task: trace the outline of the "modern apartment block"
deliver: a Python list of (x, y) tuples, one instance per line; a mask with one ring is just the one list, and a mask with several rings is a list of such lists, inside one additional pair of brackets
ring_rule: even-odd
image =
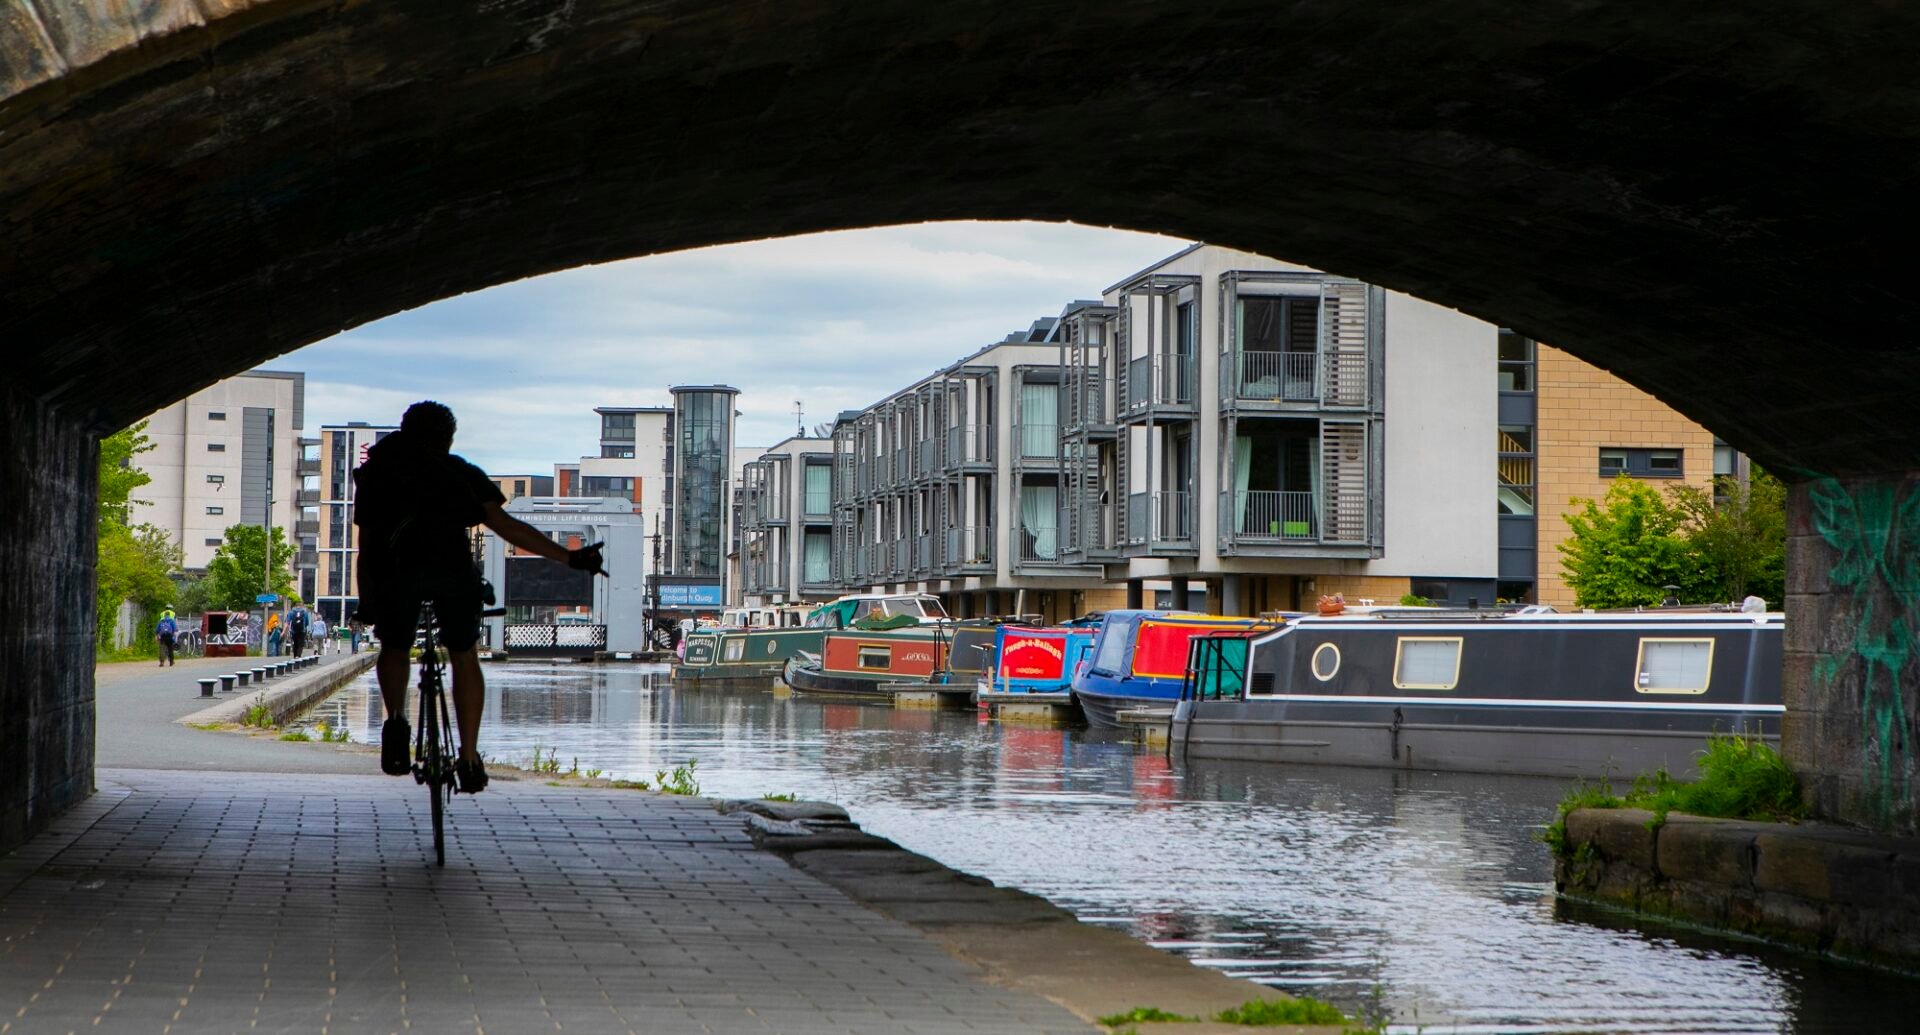
[(231, 525), (273, 522), (296, 547), (296, 585), (311, 582), (316, 515), (300, 491), (304, 477), (315, 473), (303, 455), (304, 373), (256, 370), (214, 384), (148, 416), (146, 433), (155, 448), (135, 459), (153, 480), (133, 492), (136, 520), (164, 528), (182, 548), (186, 569), (205, 569)]
[(318, 540), (315, 595), (308, 597), (329, 622), (337, 624), (356, 609), (359, 599), (357, 581), (358, 529), (353, 525), (355, 485), (352, 472), (365, 462), (368, 450), (378, 441), (399, 429), (394, 425), (374, 425), (362, 421), (321, 427), (315, 464), (318, 477), (316, 525)]
[(669, 575), (721, 579), (731, 547), (731, 491), (735, 467), (734, 442), (736, 388), (723, 385), (677, 386), (670, 389), (674, 401), (670, 434), (667, 527), (671, 528), (666, 546)]
[(545, 498), (554, 496), (554, 475), (489, 475), (490, 479), (509, 501), (528, 496)]
[(833, 573), (833, 439), (796, 436), (780, 442), (743, 466), (736, 506), (741, 528), (735, 548), (739, 559), (739, 599), (752, 605), (827, 600), (840, 592)]
[(671, 455), (673, 408), (660, 406), (607, 406), (594, 408), (601, 421), (598, 456), (583, 456), (576, 463), (556, 464), (551, 488), (545, 495), (564, 497), (616, 497), (628, 499), (645, 521), (648, 536), (667, 535), (673, 482)]

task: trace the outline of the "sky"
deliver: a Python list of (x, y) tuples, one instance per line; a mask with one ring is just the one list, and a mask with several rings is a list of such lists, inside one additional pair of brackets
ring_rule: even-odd
[(1174, 238), (1069, 224), (958, 222), (818, 234), (694, 250), (574, 269), (458, 296), (362, 326), (262, 364), (268, 369), (305, 371), (307, 435), (326, 423), (394, 423), (409, 402), (433, 397), (453, 407), (460, 424), (455, 449), (493, 474), (551, 473), (553, 464), (598, 453), (597, 405), (667, 405), (670, 385), (724, 383), (740, 388), (737, 443), (767, 447), (795, 431), (794, 401), (799, 400), (809, 429), (846, 409), (862, 408), (927, 374), (1104, 288), (1187, 245)]

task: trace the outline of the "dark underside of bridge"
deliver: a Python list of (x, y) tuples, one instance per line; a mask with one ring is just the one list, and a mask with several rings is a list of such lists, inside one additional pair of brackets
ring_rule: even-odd
[(1920, 156), (1920, 13), (1903, 6), (1756, 2), (1708, 12), (1663, 5), (1325, 2), (867, 2), (156, 0), (134, 22), (98, 22), (57, 0), (0, 0), (0, 341), (5, 363), (0, 578), (7, 614), (48, 619), (0, 632), (1, 841), (16, 840), (87, 789), (91, 759), (90, 594), (91, 436), (270, 357), (399, 310), (519, 277), (638, 254), (808, 231), (949, 218), (1073, 220), (1163, 232), (1281, 256), (1439, 301), (1560, 345), (1644, 387), (1795, 480), (1788, 747), (1825, 812), (1881, 827), (1914, 830), (1920, 707), (1920, 433), (1916, 295), (1904, 271)]

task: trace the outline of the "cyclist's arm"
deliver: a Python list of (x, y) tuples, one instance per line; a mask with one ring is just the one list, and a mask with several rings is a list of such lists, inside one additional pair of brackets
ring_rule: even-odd
[(564, 564), (568, 561), (569, 551), (533, 527), (506, 513), (499, 503), (490, 502), (483, 505), (483, 523), (508, 543), (529, 551), (554, 562)]

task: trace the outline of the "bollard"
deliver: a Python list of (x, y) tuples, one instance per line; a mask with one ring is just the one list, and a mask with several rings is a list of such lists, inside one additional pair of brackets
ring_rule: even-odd
[(242, 688), (247, 687), (250, 682), (252, 674), (251, 670), (245, 669), (241, 669), (236, 672), (237, 685)]
[(269, 674), (267, 668), (265, 666), (252, 668), (253, 677), (256, 684), (263, 684), (267, 679)]
[(197, 680), (200, 688), (200, 696), (204, 698), (210, 698), (214, 696), (215, 688), (221, 681), (217, 678), (201, 678)]
[(234, 690), (236, 678), (235, 674), (223, 674), (218, 677), (221, 682), (221, 690), (224, 692), (230, 692)]

